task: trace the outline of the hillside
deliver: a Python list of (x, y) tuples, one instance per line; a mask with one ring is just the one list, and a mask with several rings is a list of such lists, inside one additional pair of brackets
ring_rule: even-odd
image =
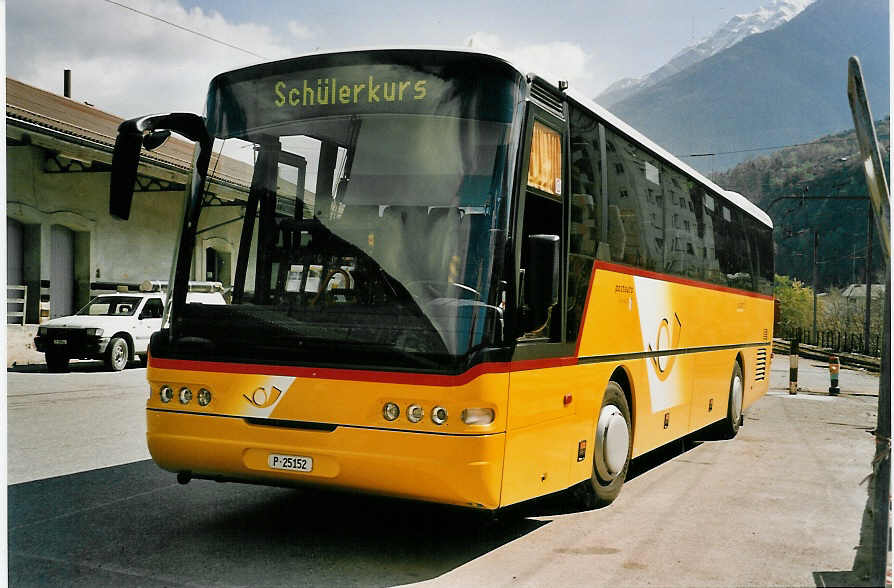
[[(772, 154), (747, 161), (724, 173), (716, 174), (715, 180), (720, 185), (743, 194), (767, 211), (775, 222), (774, 239), (776, 247), (776, 273), (796, 277), (808, 284), (812, 283), (812, 266), (813, 228), (819, 232), (819, 287), (823, 290), (865, 280), (864, 268), (868, 202), (860, 200), (812, 199), (781, 199), (782, 196), (832, 197), (837, 196), (864, 196), (868, 194), (864, 175), (859, 160), (859, 148), (853, 130), (823, 137), (804, 145), (783, 149)], [(890, 117), (876, 123), (876, 131), (883, 150), (883, 155), (890, 180)], [(882, 264), (878, 238), (874, 233), (873, 262), (873, 277), (881, 270)]]
[(889, 53), (888, 4), (886, 0), (817, 0), (791, 20), (769, 31), (749, 36), (738, 43), (622, 100), (610, 108), (613, 112), (675, 154), (718, 153), (716, 157), (690, 159), (690, 163), (707, 172), (727, 168), (745, 159), (750, 153), (725, 153), (760, 147), (801, 143), (852, 125), (846, 94), (847, 59), (852, 55), (860, 56), (869, 96), (877, 117), (889, 114)]
[(608, 108), (614, 104), (699, 62), (734, 45), (748, 36), (773, 29), (790, 20), (814, 0), (774, 0), (754, 12), (735, 16), (704, 39), (680, 51), (660, 68), (641, 78), (624, 78), (613, 83), (595, 98), (596, 102)]

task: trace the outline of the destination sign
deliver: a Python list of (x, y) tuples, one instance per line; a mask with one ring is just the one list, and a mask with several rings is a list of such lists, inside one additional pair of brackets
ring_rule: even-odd
[(230, 80), (226, 74), (214, 79), (210, 90), (207, 115), (211, 135), (222, 138), (240, 136), (288, 122), (335, 115), (410, 114), (451, 116), (503, 122), (511, 122), (520, 86), (508, 71), (499, 76), (489, 72), (461, 71), (457, 74), (444, 68), (388, 64), (364, 64), (308, 69), (270, 75), (260, 69), (258, 78), (242, 77)]

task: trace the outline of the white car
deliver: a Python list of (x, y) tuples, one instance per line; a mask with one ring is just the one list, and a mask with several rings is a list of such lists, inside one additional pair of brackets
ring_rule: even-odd
[[(124, 370), (129, 361), (137, 357), (145, 363), (151, 336), (161, 328), (165, 297), (160, 291), (99, 295), (74, 315), (53, 319), (40, 326), (34, 340), (37, 350), (45, 354), (48, 372), (66, 372), (70, 359), (103, 359), (108, 368), (114, 371)], [(187, 303), (226, 304), (219, 285), (215, 288), (204, 288), (213, 291), (188, 292)], [(150, 286), (160, 284), (147, 282)]]

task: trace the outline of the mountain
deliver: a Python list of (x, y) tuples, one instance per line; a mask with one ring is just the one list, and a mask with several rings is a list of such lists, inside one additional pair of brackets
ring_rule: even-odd
[(769, 31), (748, 36), (738, 43), (622, 100), (611, 107), (612, 112), (675, 154), (713, 153), (717, 156), (689, 159), (690, 163), (706, 172), (727, 168), (768, 147), (801, 143), (830, 132), (851, 127), (853, 123), (846, 95), (847, 58), (854, 54), (860, 57), (873, 114), (879, 119), (889, 114), (889, 44), (887, 0), (816, 0), (791, 20)]
[(734, 45), (748, 36), (773, 29), (790, 20), (815, 0), (775, 0), (766, 6), (748, 14), (735, 16), (707, 38), (680, 51), (666, 64), (660, 68), (641, 78), (624, 78), (614, 83), (595, 98), (596, 102), (608, 108), (612, 105), (683, 70), (690, 66)]
[[(802, 145), (787, 148), (745, 162), (715, 176), (717, 184), (741, 193), (763, 208), (773, 219), (777, 274), (795, 277), (807, 284), (812, 284), (813, 261), (812, 257), (813, 231), (819, 233), (818, 266), (819, 287), (821, 291), (865, 281), (865, 260), (868, 201), (851, 198), (868, 196), (867, 185), (861, 164), (855, 132), (851, 130), (820, 138)], [(887, 175), (890, 180), (890, 118), (875, 123)], [(873, 261), (871, 274), (874, 279), (884, 266), (879, 241), (873, 225)], [(790, 196), (805, 196), (804, 200)]]

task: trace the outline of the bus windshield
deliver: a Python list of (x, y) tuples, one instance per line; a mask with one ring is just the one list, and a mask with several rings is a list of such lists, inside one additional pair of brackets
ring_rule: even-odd
[(205, 193), (198, 219), (196, 243), (217, 250), (212, 257), (204, 251), (192, 257), (207, 264), (192, 271), (232, 286), (230, 305), (214, 307), (187, 306), (174, 319), (178, 337), (210, 339), (219, 354), (241, 359), (301, 363), (305, 361), (397, 363), (436, 367), (492, 342), (503, 315), (493, 287), (495, 258), (502, 258), (513, 130), (521, 84), (512, 70), (481, 69), (475, 78), (448, 65), (426, 66), (403, 63), (376, 63), (281, 70), (282, 61), (248, 77), (244, 71), (213, 81), (208, 104), (208, 125), (225, 158), (240, 160), (250, 169), (250, 190), (230, 201)]

